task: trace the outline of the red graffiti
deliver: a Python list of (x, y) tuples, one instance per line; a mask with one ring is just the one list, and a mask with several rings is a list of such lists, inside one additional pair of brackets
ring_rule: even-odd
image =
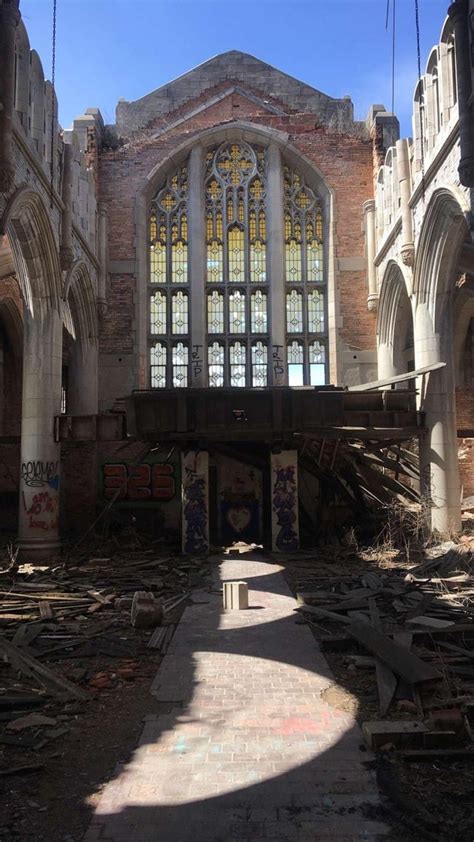
[(57, 494), (47, 491), (34, 494), (27, 505), (24, 491), (22, 493), (24, 511), (29, 515), (28, 526), (31, 530), (53, 531), (58, 529), (58, 517), (59, 499)]
[(144, 464), (133, 466), (122, 464), (105, 464), (103, 468), (104, 498), (110, 499), (118, 493), (118, 499), (134, 501), (169, 501), (175, 496), (175, 490), (174, 467), (169, 464), (158, 464), (154, 465)]
[(52, 495), (46, 491), (34, 495), (29, 509), (27, 509), (27, 514), (32, 515), (38, 515), (42, 513), (55, 513), (58, 509), (58, 495)]

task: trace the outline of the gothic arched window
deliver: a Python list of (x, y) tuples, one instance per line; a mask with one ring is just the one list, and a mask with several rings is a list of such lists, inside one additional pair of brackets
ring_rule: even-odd
[[(320, 201), (301, 174), (285, 165), (284, 170), (284, 214), (286, 293), (286, 319), (288, 374), (289, 385), (323, 385), (326, 381), (326, 297), (323, 252), (323, 217)], [(319, 349), (316, 355), (316, 345)]]
[[(208, 373), (210, 386), (229, 385), (234, 386), (267, 385), (268, 352), (267, 279), (266, 275), (265, 150), (242, 143), (226, 143), (208, 152), (206, 159), (205, 203), (206, 211), (207, 286)], [(251, 341), (257, 337), (262, 350), (258, 369), (254, 368), (255, 347)], [(219, 334), (220, 342), (214, 342), (215, 334)]]
[[(283, 348), (282, 344), (271, 347), (272, 330), (279, 335), (273, 342), (286, 342), (288, 385), (319, 385), (326, 382), (327, 362), (327, 308), (323, 242), (323, 214), (320, 200), (302, 174), (278, 159), (284, 188), (282, 206), (273, 209), (272, 241), (267, 231), (267, 149), (241, 141), (228, 141), (193, 156), (166, 179), (152, 201), (149, 220), (150, 244), (148, 330), (151, 387), (185, 387), (192, 383), (214, 387), (266, 387), (274, 373), (275, 348)], [(191, 309), (188, 270), (188, 170), (193, 193), (189, 203), (192, 231), (202, 231), (201, 244), (192, 243), (193, 266), (190, 272), (194, 313)], [(268, 250), (276, 247), (269, 265), (276, 266), (277, 278), (269, 277), (267, 265)], [(274, 311), (282, 291), (285, 286), (282, 313)], [(279, 283), (281, 289), (275, 294), (271, 320), (272, 286)], [(274, 261), (284, 243), (283, 263)], [(285, 371), (282, 358), (278, 375)]]
[(188, 339), (189, 329), (188, 250), (187, 189), (188, 182), (187, 166), (182, 166), (166, 180), (165, 184), (152, 201), (150, 217), (150, 268), (149, 285), (150, 293), (149, 304), (150, 326), (150, 382), (152, 387), (184, 387), (188, 386), (189, 352)]

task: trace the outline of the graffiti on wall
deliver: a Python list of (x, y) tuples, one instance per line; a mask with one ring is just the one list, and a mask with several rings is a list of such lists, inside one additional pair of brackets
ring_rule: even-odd
[(21, 466), (21, 513), (26, 530), (33, 536), (41, 536), (46, 533), (57, 532), (58, 528), (59, 508), (59, 488), (60, 484), (59, 469), (59, 460), (34, 460), (23, 462)]
[(208, 528), (208, 453), (191, 452), (183, 456), (182, 470), (183, 486), (183, 534), (182, 543), (184, 552), (188, 554), (199, 554), (206, 553), (209, 547)]
[(273, 478), (272, 501), (273, 518), (274, 522), (273, 537), (274, 549), (284, 552), (297, 550), (299, 545), (298, 526), (297, 524), (298, 518), (297, 508), (298, 502), (296, 473), (297, 469), (295, 464), (275, 464)]
[(103, 494), (107, 500), (117, 495), (117, 499), (136, 503), (151, 502), (166, 502), (172, 500), (176, 492), (175, 466), (170, 463), (129, 465), (122, 463), (110, 463), (102, 465)]

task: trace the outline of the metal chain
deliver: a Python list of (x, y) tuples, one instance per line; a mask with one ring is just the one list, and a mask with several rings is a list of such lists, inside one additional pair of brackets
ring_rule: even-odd
[[(419, 111), (420, 133), (421, 161), (421, 178), (422, 194), (423, 202), (425, 199), (425, 172), (424, 149), (424, 133), (423, 118), (424, 108), (420, 108), (421, 104), (420, 102)], [(420, 40), (419, 11), (419, 7), (418, 0), (415, 0), (415, 13), (416, 33), (417, 47), (418, 81), (421, 82), (421, 63)], [(424, 102), (424, 89), (421, 93)]]
[(56, 29), (57, 7), (57, 0), (53, 0), (52, 31), (52, 66), (51, 75), (52, 97), (51, 126), (50, 170), (50, 207), (53, 208), (54, 184), (54, 164), (55, 140), (55, 126), (56, 120), (55, 97), (55, 77), (56, 55)]

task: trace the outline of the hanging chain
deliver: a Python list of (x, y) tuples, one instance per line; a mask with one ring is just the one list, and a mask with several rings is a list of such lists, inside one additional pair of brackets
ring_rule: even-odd
[(54, 165), (56, 140), (55, 135), (56, 114), (55, 101), (55, 76), (56, 54), (56, 27), (57, 5), (57, 0), (53, 0), (52, 31), (52, 61), (51, 80), (52, 92), (51, 130), (50, 165), (50, 207), (53, 208), (54, 184)]
[[(422, 194), (423, 202), (425, 199), (425, 172), (424, 149), (424, 127), (423, 123), (424, 107), (424, 89), (420, 87), (419, 118), (420, 127), (421, 167), (421, 178)], [(419, 84), (421, 84), (421, 63), (420, 40), (419, 11), (419, 7), (418, 0), (415, 0), (415, 15), (416, 29), (418, 77)], [(421, 107), (421, 96), (423, 99), (423, 107)]]

